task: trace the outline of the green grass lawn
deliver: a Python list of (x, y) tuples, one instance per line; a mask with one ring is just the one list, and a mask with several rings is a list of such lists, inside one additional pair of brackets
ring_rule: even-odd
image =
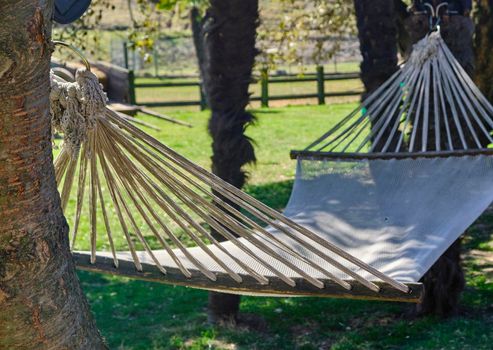
[[(493, 211), (489, 211), (470, 229), (465, 241), (465, 262), (468, 285), (462, 301), (463, 309), (459, 317), (442, 320), (429, 317), (416, 319), (406, 316), (410, 306), (395, 303), (313, 298), (266, 298), (244, 297), (240, 311), (250, 319), (257, 318), (264, 321), (262, 327), (250, 327), (245, 324), (236, 327), (210, 327), (206, 321), (207, 292), (84, 272), (79, 273), (83, 288), (89, 300), (99, 328), (112, 349), (273, 349), (491, 349), (493, 342), (493, 252)], [(256, 124), (247, 130), (256, 143), (257, 164), (249, 167), (250, 179), (246, 191), (280, 211), (288, 200), (296, 166), (289, 156), (289, 150), (304, 147), (352, 109), (356, 104), (340, 104), (328, 106), (291, 107), (253, 110), (258, 118)], [(160, 121), (151, 117), (138, 117), (160, 127), (160, 132), (147, 130), (162, 141), (191, 159), (206, 167), (210, 165), (210, 139), (206, 131), (208, 112), (169, 112), (170, 116), (193, 123), (194, 128), (190, 129)]]

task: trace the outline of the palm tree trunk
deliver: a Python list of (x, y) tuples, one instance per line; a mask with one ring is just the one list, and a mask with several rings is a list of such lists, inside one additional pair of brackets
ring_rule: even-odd
[(49, 62), (51, 54), (50, 36), (53, 1), (23, 0), (2, 0), (0, 4), (0, 18), (2, 25), (0, 29), (0, 310), (0, 349), (101, 349), (105, 348), (89, 310), (88, 305), (80, 288), (68, 246), (67, 225), (62, 213), (55, 181), (50, 138), (49, 97)]
[[(242, 167), (247, 164), (255, 161), (254, 149), (251, 141), (244, 133), (246, 128), (254, 119), (253, 115), (245, 110), (249, 102), (249, 85), (252, 79), (252, 71), (257, 52), (255, 48), (256, 32), (259, 18), (258, 9), (258, 0), (211, 0), (203, 27), (204, 43), (204, 53), (203, 80), (207, 101), (212, 113), (209, 123), (209, 131), (213, 140), (212, 172), (240, 189), (246, 181), (246, 174)], [(209, 321), (214, 322), (226, 319), (236, 321), (240, 298), (234, 295), (210, 293), (209, 304)], [(222, 240), (222, 237), (213, 232), (217, 239)]]
[(476, 0), (476, 19), (475, 46), (476, 66), (478, 74), (475, 77), (475, 81), (479, 88), (483, 92), (490, 102), (493, 102), (493, 59), (492, 55), (493, 49), (493, 21), (491, 20), (493, 15), (493, 0)]

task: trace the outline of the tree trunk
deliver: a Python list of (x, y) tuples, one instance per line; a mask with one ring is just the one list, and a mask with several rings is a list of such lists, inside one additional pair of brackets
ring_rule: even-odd
[[(194, 46), (196, 54), (197, 62), (199, 70), (201, 81), (203, 81), (204, 71), (204, 38), (202, 29), (207, 18), (201, 16), (198, 8), (194, 6), (190, 11), (190, 21)], [(201, 88), (202, 92), (206, 97), (206, 91), (202, 84)]]
[(476, 21), (475, 44), (476, 68), (478, 73), (475, 77), (475, 81), (482, 92), (487, 97), (490, 102), (493, 102), (493, 59), (492, 55), (493, 49), (493, 23), (492, 19), (493, 13), (493, 0), (476, 0)]
[[(425, 292), (423, 303), (419, 305), (417, 311), (422, 314), (435, 314), (441, 316), (447, 316), (455, 314), (458, 310), (459, 300), (465, 285), (464, 274), (462, 269), (460, 256), (461, 250), (461, 240), (459, 237), (435, 263), (422, 279), (425, 286)], [(441, 25), (442, 36), (455, 57), (464, 68), (469, 75), (473, 75), (474, 67), (473, 38), (474, 26), (470, 18), (462, 16), (453, 16), (448, 18), (444, 18)], [(416, 42), (425, 36), (429, 31), (428, 17), (424, 16), (412, 16), (405, 22), (412, 43)], [(428, 141), (433, 145), (435, 141), (432, 136)], [(455, 144), (460, 144), (459, 140), (453, 140)], [(468, 140), (468, 144), (472, 144), (473, 140)], [(444, 143), (442, 150), (447, 147)], [(458, 135), (452, 136), (457, 139)]]
[[(399, 11), (402, 11), (402, 4), (397, 0), (354, 0), (361, 54), (363, 59), (360, 67), (361, 71), (361, 78), (365, 87), (365, 92), (362, 97), (363, 100), (387, 80), (398, 70), (398, 30)], [(374, 145), (375, 151), (379, 151), (384, 146), (387, 139), (391, 134), (391, 122), (387, 131), (385, 131), (379, 144)], [(400, 132), (396, 132), (390, 145), (390, 149), (394, 149), (400, 137)], [(398, 113), (396, 113), (394, 118), (398, 118)]]
[(375, 90), (391, 76), (398, 68), (397, 47), (397, 27), (396, 23), (397, 19), (394, 0), (354, 0), (355, 11), (357, 20), (358, 36), (360, 43), (360, 49), (363, 60), (360, 67), (361, 71), (361, 78), (365, 87), (365, 95), (369, 94)]
[(199, 9), (196, 7), (192, 7), (190, 11), (190, 23), (192, 32), (192, 36), (196, 53), (197, 59), (198, 64), (201, 76), (203, 75), (202, 71), (204, 64), (204, 44), (203, 46), (204, 39), (202, 34), (202, 30), (204, 22), (207, 19), (201, 17)]
[(2, 0), (0, 4), (0, 18), (2, 25), (0, 29), (0, 310), (0, 349), (105, 349), (79, 285), (68, 244), (67, 225), (62, 213), (55, 181), (50, 138), (49, 95), (49, 62), (52, 50), (50, 43), (53, 1), (37, 0)]
[[(246, 164), (255, 161), (254, 149), (251, 141), (244, 133), (246, 128), (254, 119), (253, 115), (245, 110), (249, 102), (249, 85), (252, 79), (252, 70), (257, 52), (255, 48), (256, 30), (259, 21), (258, 6), (258, 0), (211, 0), (203, 27), (204, 41), (204, 58), (203, 81), (208, 104), (211, 109), (212, 113), (209, 123), (209, 131), (213, 140), (212, 171), (221, 178), (239, 188), (243, 186), (247, 177), (242, 167)], [(234, 295), (210, 293), (209, 304), (209, 321), (214, 322), (226, 319), (232, 321), (236, 321), (240, 298)], [(214, 236), (221, 240), (223, 238), (213, 231)]]

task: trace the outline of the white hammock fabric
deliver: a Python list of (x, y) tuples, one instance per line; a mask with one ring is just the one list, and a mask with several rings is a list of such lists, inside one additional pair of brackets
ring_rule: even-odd
[[(304, 227), (316, 233), (325, 240), (332, 243), (398, 281), (411, 283), (417, 282), (444, 252), (477, 218), (493, 200), (493, 158), (486, 156), (462, 156), (464, 157), (342, 161), (299, 160), (296, 179), (290, 201), (283, 214)], [(300, 253), (343, 280), (354, 280), (349, 274), (344, 273), (273, 228), (268, 228), (275, 236)], [(225, 242), (221, 246), (265, 277), (276, 277), (268, 269), (257, 263), (231, 242)], [(251, 248), (255, 255), (261, 256), (285, 275), (291, 277), (301, 277), (298, 273), (240, 238), (246, 246)], [(188, 250), (213, 272), (222, 274), (224, 269), (196, 247)], [(324, 279), (324, 274), (306, 264), (300, 263), (273, 246), (274, 250), (315, 278)], [(216, 248), (211, 246), (213, 253), (239, 274), (246, 273), (234, 261)], [(171, 257), (164, 251), (153, 251), (163, 266), (174, 266)], [(368, 280), (377, 281), (371, 274), (353, 265), (352, 270)], [(342, 264), (344, 260), (318, 244), (318, 249)], [(139, 255), (142, 263), (153, 264), (148, 255), (141, 251)], [(118, 259), (132, 261), (131, 253), (117, 253)], [(194, 268), (189, 261), (185, 266)], [(186, 257), (178, 253), (183, 260), (187, 261)], [(110, 253), (100, 255), (110, 257)]]
[[(454, 241), (471, 225), (493, 200), (493, 157), (480, 155), (462, 157), (343, 161), (299, 160), (296, 180), (291, 198), (284, 214), (301, 225), (321, 235), (326, 239), (373, 266), (389, 276), (403, 282), (417, 282)], [(361, 271), (363, 277), (372, 279), (365, 272)]]
[[(401, 300), (419, 286), (417, 282), (447, 248), (482, 212), (493, 200), (493, 159), (491, 150), (482, 149), (484, 140), (491, 142), (493, 108), (480, 93), (456, 61), (437, 32), (418, 42), (408, 63), (349, 116), (303, 151), (294, 153), (298, 158), (297, 176), (291, 198), (283, 216), (197, 166), (106, 108), (87, 108), (85, 98), (72, 94), (69, 106), (89, 122), (68, 122), (59, 116), (60, 125), (90, 125), (86, 132), (77, 132), (56, 160), (57, 180), (61, 189), (62, 205), (66, 208), (73, 185), (77, 181), (77, 207), (72, 230), (72, 244), (76, 241), (79, 224), (83, 216), (85, 191), (89, 198), (87, 206), (91, 232), (91, 252), (73, 252), (78, 264), (83, 268), (145, 278), (206, 289), (258, 295), (306, 295), (316, 290), (318, 295), (365, 296)], [(97, 222), (103, 219), (111, 252), (98, 252), (95, 245), (98, 237)], [(129, 252), (119, 252), (114, 249), (112, 236), (120, 232), (127, 238)], [(172, 227), (180, 229), (198, 247), (185, 247)], [(59, 115), (68, 115), (61, 93), (53, 100)], [(155, 237), (163, 248), (152, 249), (146, 237), (146, 231)], [(211, 237), (209, 227), (230, 241), (221, 244)], [(119, 224), (109, 224), (108, 213), (117, 213)], [(74, 86), (77, 91), (93, 91), (88, 95), (101, 96), (90, 89)], [(243, 213), (230, 206), (224, 199), (242, 208)], [(103, 192), (109, 193), (111, 198), (105, 200)]]

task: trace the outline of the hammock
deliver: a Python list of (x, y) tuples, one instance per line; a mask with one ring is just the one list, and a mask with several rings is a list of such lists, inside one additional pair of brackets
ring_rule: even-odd
[[(283, 215), (218, 178), (145, 133), (105, 106), (105, 99), (95, 77), (88, 71), (79, 71), (75, 83), (67, 83), (53, 76), (51, 100), (54, 129), (64, 133), (64, 143), (54, 165), (64, 211), (75, 186), (76, 209), (71, 228), (72, 249), (76, 241), (82, 215), (88, 215), (91, 251), (73, 251), (78, 268), (211, 290), (254, 295), (317, 295), (419, 302), (423, 292), (419, 279), (446, 249), (481, 213), (493, 199), (493, 166), (489, 150), (471, 149), (463, 125), (480, 140), (475, 130), (483, 131), (489, 141), (493, 110), (454, 59), (437, 32), (419, 42), (409, 62), (354, 112), (303, 152), (292, 152), (298, 159), (298, 171), (291, 199)], [(434, 152), (424, 146), (415, 152), (418, 125), (424, 125), (419, 137), (425, 146), (432, 130), (442, 130), (437, 121), (447, 125), (447, 137), (453, 141), (456, 133), (463, 135), (462, 152), (443, 136)], [(129, 251), (116, 251), (113, 237), (117, 233), (125, 236)], [(403, 138), (394, 153), (387, 153), (394, 137)], [(104, 240), (109, 249), (103, 253), (96, 250), (97, 242)], [(219, 243), (210, 233), (211, 229), (223, 236), (228, 242)], [(408, 126), (412, 126), (410, 141), (404, 135)], [(374, 145), (381, 144), (385, 145), (377, 153)], [(448, 122), (451, 112), (454, 123)], [(450, 150), (441, 149), (443, 143)]]

